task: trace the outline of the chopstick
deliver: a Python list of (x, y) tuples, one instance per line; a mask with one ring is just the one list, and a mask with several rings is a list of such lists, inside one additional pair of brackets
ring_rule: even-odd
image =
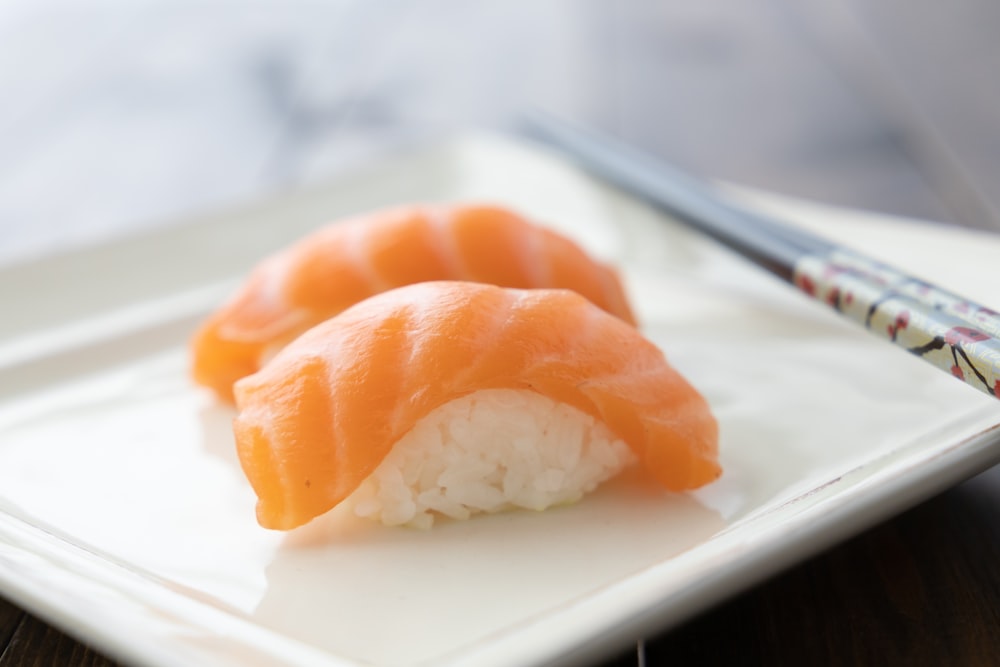
[(719, 242), (884, 339), (925, 360), (984, 393), (1000, 398), (1000, 316), (997, 312), (857, 252), (723, 200), (709, 185), (666, 163), (615, 140), (546, 115), (536, 114), (523, 119), (524, 133), (568, 155), (584, 169), (645, 200)]

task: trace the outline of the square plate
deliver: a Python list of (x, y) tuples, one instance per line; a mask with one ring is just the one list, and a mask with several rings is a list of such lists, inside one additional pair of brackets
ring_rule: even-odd
[[(0, 585), (5, 595), (109, 653), (139, 664), (264, 665), (571, 664), (595, 659), (675, 622), (999, 460), (1000, 404), (853, 327), (726, 251), (637, 202), (596, 182), (554, 156), (510, 139), (479, 135), (380, 161), (321, 188), (289, 193), (253, 206), (106, 245), (0, 270), (0, 414)], [(402, 202), (496, 201), (555, 227), (621, 268), (645, 332), (709, 399), (721, 423), (723, 478), (696, 493), (671, 496), (626, 474), (576, 505), (542, 513), (516, 512), (439, 525), (427, 532), (356, 523), (336, 531), (322, 519), (288, 534), (265, 531), (254, 522), (254, 498), (236, 462), (229, 422), (234, 414), (188, 381), (186, 341), (199, 321), (230, 292), (258, 259), (337, 216)], [(742, 199), (829, 234), (997, 309), (1000, 280), (989, 268), (1000, 242), (987, 235), (835, 210), (751, 193), (736, 193)]]

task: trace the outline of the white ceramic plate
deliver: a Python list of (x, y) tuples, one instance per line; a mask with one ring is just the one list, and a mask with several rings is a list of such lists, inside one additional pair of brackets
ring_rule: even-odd
[[(718, 247), (542, 152), (499, 138), (471, 137), (427, 151), (389, 159), (321, 189), (291, 193), (255, 207), (0, 272), (0, 539), (0, 583), (4, 594), (114, 655), (146, 665), (534, 664), (587, 662), (674, 622), (998, 460), (999, 404), (845, 323)], [(327, 219), (396, 202), (483, 199), (505, 203), (561, 229), (623, 269), (646, 331), (709, 398), (722, 424), (723, 478), (692, 495), (673, 496), (623, 478), (574, 506), (543, 513), (510, 513), (418, 531), (358, 524), (340, 533), (321, 521), (288, 535), (264, 531), (254, 521), (254, 499), (235, 461), (228, 424), (233, 413), (188, 383), (185, 338), (256, 260)], [(987, 236), (755, 197), (754, 201), (899, 263), (996, 308), (1000, 278), (991, 268), (1000, 243)]]

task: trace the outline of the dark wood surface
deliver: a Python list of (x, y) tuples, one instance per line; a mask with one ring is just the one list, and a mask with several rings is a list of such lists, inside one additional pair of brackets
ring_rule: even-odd
[[(355, 3), (323, 24), (323, 11), (308, 3), (275, 4), (259, 21), (284, 26), (255, 41), (244, 20), (166, 2), (113, 17), (99, 8), (17, 14), (0, 18), (8, 53), (35, 54), (70, 49), (65, 77), (49, 80), (44, 62), (29, 87), (0, 66), (0, 97), (35, 100), (0, 112), (0, 176), (21, 175), (0, 186), (0, 241), (26, 251), (56, 247), (69, 237), (114, 233), (285, 185), (319, 179), (390, 143), (465, 126), (507, 127), (519, 110), (536, 105), (604, 129), (703, 174), (821, 201), (987, 229), (1000, 229), (1000, 5), (988, 0), (751, 0), (746, 2), (661, 0), (462, 3)], [(765, 583), (604, 665), (673, 664), (989, 665), (1000, 661), (1000, 471), (995, 468)], [(118, 64), (172, 26), (179, 30), (205, 21), (229, 38), (190, 47), (205, 63), (239, 37), (248, 48), (220, 54), (232, 66), (218, 75), (259, 105), (250, 110), (266, 130), (248, 134), (228, 162), (205, 160), (205, 144), (194, 137), (180, 148), (148, 150), (144, 197), (96, 202), (106, 192), (118, 192), (128, 170), (115, 161), (136, 137), (100, 126), (100, 152), (77, 142), (72, 155), (62, 154), (54, 132), (106, 103), (112, 112), (139, 115), (147, 101), (128, 106), (140, 92), (159, 110), (205, 94), (198, 85), (137, 74)], [(65, 664), (100, 666), (114, 664), (6, 601), (0, 600), (0, 667)], [(85, 231), (56, 226), (46, 206), (22, 205), (37, 184), (65, 185), (63, 206), (96, 223)], [(67, 160), (83, 160), (90, 170), (85, 188), (69, 189), (74, 173), (60, 170)], [(75, 23), (88, 39), (66, 46), (66, 25)], [(304, 21), (285, 21), (278, 15), (303, 12)]]

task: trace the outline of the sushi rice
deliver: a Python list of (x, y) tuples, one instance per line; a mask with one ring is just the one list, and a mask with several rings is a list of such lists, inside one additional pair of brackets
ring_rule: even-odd
[(478, 391), (442, 405), (417, 422), (412, 429), (401, 438), (371, 476), (347, 499), (355, 514), (389, 525), (404, 525), (425, 529), (432, 526), (436, 515), (465, 520), (475, 513), (491, 513), (518, 508), (540, 511), (555, 505), (573, 503), (637, 460), (630, 448), (599, 421), (575, 408), (529, 390), (491, 389)]

